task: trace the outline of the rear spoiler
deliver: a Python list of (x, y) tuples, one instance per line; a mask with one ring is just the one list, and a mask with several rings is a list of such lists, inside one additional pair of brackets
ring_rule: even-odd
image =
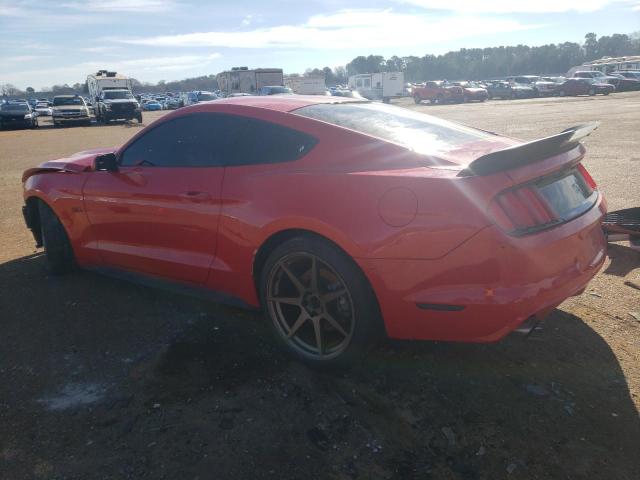
[(566, 129), (558, 134), (489, 153), (474, 160), (463, 170), (457, 176), (482, 176), (520, 167), (535, 162), (544, 160), (550, 157), (570, 150), (578, 145), (580, 140), (586, 137), (599, 126), (599, 122), (591, 122)]

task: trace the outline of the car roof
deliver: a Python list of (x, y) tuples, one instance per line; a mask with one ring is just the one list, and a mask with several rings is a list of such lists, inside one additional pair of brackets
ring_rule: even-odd
[(239, 105), (283, 112), (290, 112), (298, 109), (304, 107), (317, 104), (358, 103), (362, 103), (363, 100), (346, 97), (341, 97), (318, 95), (299, 95), (277, 96), (253, 96), (231, 97), (213, 101), (212, 104), (226, 104)]

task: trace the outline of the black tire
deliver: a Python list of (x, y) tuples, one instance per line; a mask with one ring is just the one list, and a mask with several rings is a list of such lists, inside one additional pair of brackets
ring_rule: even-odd
[(421, 103), (421, 99), (419, 95), (414, 95), (414, 102), (415, 104), (419, 104)]
[(142, 124), (143, 120), (141, 111), (140, 114), (139, 112), (136, 118), (139, 124)]
[(593, 89), (589, 89), (588, 94), (589, 96), (593, 96), (596, 95), (596, 91)]
[[(311, 366), (324, 368), (345, 367), (353, 365), (361, 359), (371, 346), (383, 333), (384, 329), (373, 290), (363, 274), (351, 258), (336, 246), (318, 237), (305, 235), (290, 239), (274, 249), (267, 259), (260, 275), (260, 297), (265, 317), (269, 322), (277, 342), (287, 353)], [(278, 301), (274, 295), (291, 295), (291, 290), (299, 293), (299, 305), (293, 305)], [(282, 265), (293, 273), (296, 266), (299, 285), (307, 289), (302, 291), (295, 284)], [(302, 339), (305, 333), (317, 342), (319, 354)], [(308, 296), (315, 297), (317, 310), (313, 312), (307, 305), (314, 300), (304, 301)], [(315, 295), (310, 278), (315, 270), (317, 277)], [(324, 317), (328, 313), (331, 320), (341, 325), (342, 333), (333, 327), (333, 323)], [(338, 345), (331, 347), (330, 336), (339, 337)], [(310, 264), (302, 264), (305, 271), (300, 273), (299, 265), (308, 259)], [(338, 283), (337, 292), (325, 289)], [(288, 338), (284, 328), (296, 334)], [(318, 328), (322, 333), (318, 335), (313, 315), (317, 320)], [(316, 270), (311, 267), (311, 259), (315, 259)], [(306, 316), (297, 329), (294, 325)], [(288, 283), (289, 293), (283, 292)], [(281, 320), (288, 316), (286, 324)], [(328, 338), (326, 347), (322, 344)]]
[(54, 275), (59, 275), (67, 273), (73, 270), (74, 262), (73, 251), (65, 229), (61, 222), (49, 206), (40, 201), (39, 206), (40, 222), (43, 244), (49, 271)]
[(436, 103), (439, 104), (443, 104), (445, 103), (445, 99), (443, 95), (442, 94), (438, 94), (436, 98)]

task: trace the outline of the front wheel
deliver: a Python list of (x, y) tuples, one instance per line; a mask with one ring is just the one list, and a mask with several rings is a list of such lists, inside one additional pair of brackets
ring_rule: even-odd
[(337, 247), (328, 242), (314, 236), (300, 236), (283, 243), (270, 254), (262, 270), (260, 282), (261, 300), (265, 316), (269, 319), (278, 342), (289, 354), (312, 365), (329, 367), (349, 365), (358, 359), (381, 332), (381, 322), (374, 294), (368, 282), (353, 260)]
[(590, 96), (594, 96), (596, 93), (594, 89), (589, 89), (588, 94)]
[(143, 121), (142, 114), (143, 113), (139, 112), (136, 117), (137, 120), (140, 125)]
[(72, 247), (64, 227), (58, 218), (50, 207), (41, 201), (39, 205), (40, 223), (44, 249), (49, 269), (52, 274), (59, 275), (67, 273), (73, 269), (74, 260)]
[(419, 104), (421, 103), (421, 99), (419, 95), (416, 95), (412, 98), (414, 98), (414, 102), (415, 104)]

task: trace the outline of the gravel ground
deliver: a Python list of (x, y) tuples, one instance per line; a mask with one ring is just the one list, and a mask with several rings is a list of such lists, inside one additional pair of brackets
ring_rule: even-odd
[[(365, 365), (348, 372), (329, 374), (311, 371), (276, 351), (261, 316), (85, 272), (57, 278), (46, 276), (42, 254), (36, 251), (21, 218), (21, 171), (40, 162), (88, 148), (121, 144), (138, 130), (138, 125), (118, 125), (0, 132), (0, 425), (0, 479), (204, 479), (271, 478), (300, 479), (549, 479), (640, 479), (640, 416), (640, 292), (623, 284), (626, 279), (640, 283), (640, 255), (621, 245), (613, 245), (605, 267), (581, 296), (570, 299), (553, 312), (543, 329), (526, 339), (511, 337), (492, 345), (389, 342), (374, 350)], [(588, 120), (602, 120), (602, 126), (587, 140), (586, 165), (607, 196), (611, 209), (639, 206), (640, 92), (601, 97), (523, 100), (433, 107), (400, 100), (398, 104), (503, 134), (531, 140)], [(145, 123), (163, 114), (145, 113)]]

